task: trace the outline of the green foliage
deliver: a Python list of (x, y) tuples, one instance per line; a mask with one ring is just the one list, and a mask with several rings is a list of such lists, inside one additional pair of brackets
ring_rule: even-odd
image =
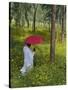
[[(50, 40), (50, 32), (48, 30), (44, 30), (44, 28), (40, 28), (38, 27), (36, 31), (37, 32), (32, 32), (30, 27), (28, 31), (28, 28), (19, 28), (13, 27), (15, 28), (11, 28), (10, 33), (10, 68), (11, 76), (10, 74), (11, 78), (10, 79), (11, 83), (11, 87), (19, 87), (40, 86), (40, 85), (42, 86), (46, 85), (44, 86), (49, 85), (61, 85), (66, 84), (66, 56), (65, 58), (66, 53), (65, 48), (66, 48), (65, 43), (63, 44), (59, 43), (61, 42), (56, 42), (56, 51), (55, 62), (53, 63), (50, 62), (50, 42), (49, 44)], [(24, 41), (27, 36), (31, 35), (34, 34), (38, 34), (42, 35), (45, 39), (45, 40), (44, 44), (36, 45), (31, 47), (35, 47), (36, 49), (35, 61), (36, 65), (35, 66), (30, 72), (28, 72), (26, 76), (22, 76), (20, 72), (20, 70), (23, 65), (23, 47)], [(59, 32), (58, 34), (60, 35)]]

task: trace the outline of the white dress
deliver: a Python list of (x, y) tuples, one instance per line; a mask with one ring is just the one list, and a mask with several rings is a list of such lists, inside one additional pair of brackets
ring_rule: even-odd
[(24, 64), (21, 70), (20, 70), (22, 74), (24, 74), (30, 70), (33, 66), (33, 60), (34, 52), (32, 52), (32, 50), (25, 45), (23, 49), (24, 55)]

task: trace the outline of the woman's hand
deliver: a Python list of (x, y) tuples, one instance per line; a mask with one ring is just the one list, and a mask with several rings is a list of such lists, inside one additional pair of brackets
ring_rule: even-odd
[(33, 49), (33, 57), (35, 54), (36, 49), (34, 47)]
[(33, 49), (34, 53), (36, 50), (34, 47)]

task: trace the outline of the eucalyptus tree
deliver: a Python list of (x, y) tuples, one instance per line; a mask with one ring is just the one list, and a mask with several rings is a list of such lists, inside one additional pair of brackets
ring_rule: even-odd
[[(30, 12), (30, 8), (31, 8), (30, 4), (24, 3), (15, 2), (11, 2), (11, 4), (13, 4), (11, 9), (12, 13), (10, 14), (12, 14), (12, 18), (14, 18), (16, 22), (16, 26), (22, 26), (20, 25), (24, 26), (25, 23), (27, 23), (28, 28), (29, 27), (29, 23), (28, 14)], [(25, 21), (26, 21), (26, 22), (25, 22)]]
[(15, 2), (11, 2), (12, 8), (11, 9), (11, 13), (12, 19), (14, 19), (16, 23), (16, 26), (20, 26), (23, 14), (22, 15), (21, 9), (22, 11), (21, 4), (22, 3)]
[(32, 4), (33, 14), (33, 20), (32, 29), (35, 33), (35, 26), (36, 18), (36, 14), (38, 6), (38, 4)]
[(51, 31), (50, 44), (50, 61), (53, 62), (54, 62), (55, 58), (55, 33), (56, 29), (55, 31), (56, 27), (55, 29), (56, 17), (56, 5), (52, 5), (51, 8), (52, 15), (51, 16)]
[(29, 27), (30, 23), (29, 25), (29, 13), (31, 13), (31, 4), (25, 3), (23, 3), (22, 6), (25, 19), (26, 22), (24, 23), (27, 23), (27, 27)]
[(62, 6), (62, 22), (61, 26), (62, 28), (61, 36), (62, 44), (64, 41), (64, 39), (65, 35), (64, 37), (65, 33), (66, 25), (65, 26), (66, 22), (66, 6)]
[(49, 32), (50, 30), (51, 26), (50, 28), (51, 20), (51, 5), (47, 5), (43, 4), (42, 6), (41, 4), (41, 7), (43, 11), (43, 18), (44, 24), (48, 24), (49, 26)]
[(66, 26), (66, 6), (62, 5), (57, 5), (56, 20), (56, 22), (60, 25), (61, 29), (61, 41), (64, 42), (64, 37)]
[(61, 21), (62, 15), (62, 5), (57, 5), (56, 8), (56, 23), (60, 25), (61, 25)]

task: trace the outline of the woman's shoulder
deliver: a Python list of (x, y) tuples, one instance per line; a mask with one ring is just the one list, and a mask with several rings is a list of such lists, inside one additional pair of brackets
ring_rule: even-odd
[(30, 48), (26, 46), (24, 46), (23, 50), (28, 52), (32, 52)]
[(25, 47), (24, 45), (23, 50), (29, 50), (29, 49), (26, 45)]
[(23, 49), (27, 49), (27, 46), (24, 46)]

